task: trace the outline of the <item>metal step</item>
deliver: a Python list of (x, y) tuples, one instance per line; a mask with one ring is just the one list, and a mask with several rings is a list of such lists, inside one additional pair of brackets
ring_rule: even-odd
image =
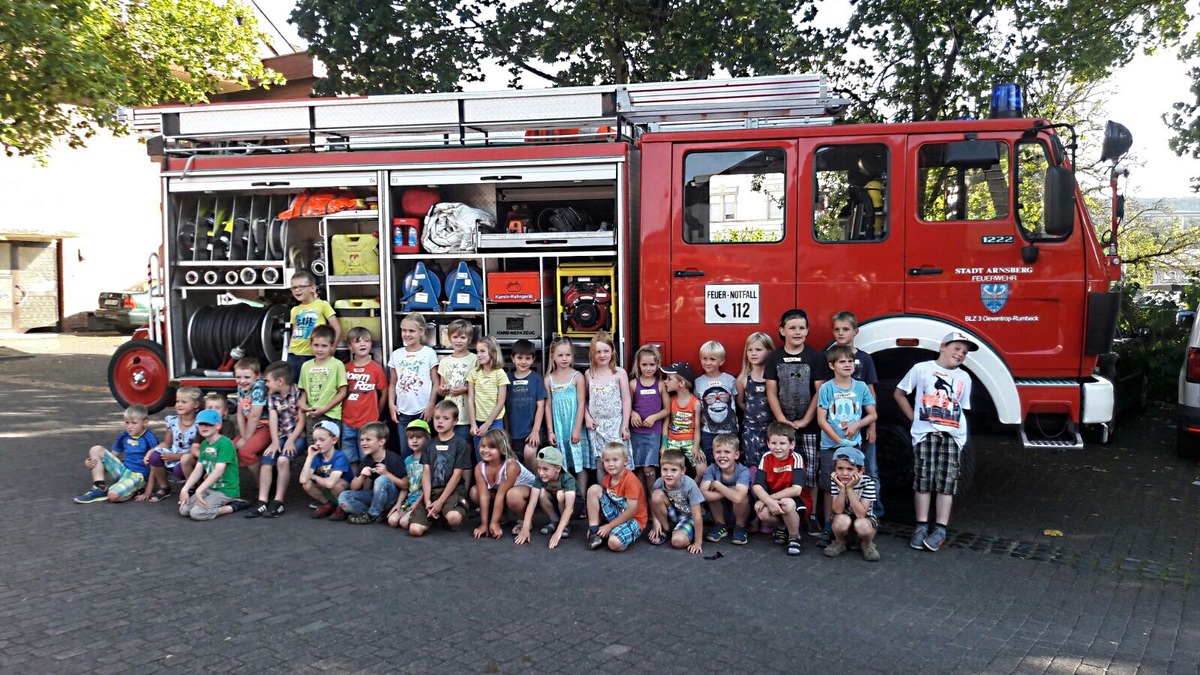
[(1084, 442), (1082, 436), (1077, 432), (1074, 433), (1074, 440), (1067, 438), (1041, 439), (1031, 439), (1027, 434), (1023, 425), (1019, 431), (1023, 446), (1027, 449), (1081, 450), (1084, 448)]

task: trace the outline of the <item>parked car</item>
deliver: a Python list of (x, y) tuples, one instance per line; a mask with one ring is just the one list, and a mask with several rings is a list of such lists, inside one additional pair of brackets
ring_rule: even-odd
[(148, 285), (144, 282), (124, 291), (101, 292), (98, 299), (98, 306), (95, 312), (96, 319), (122, 333), (132, 334), (136, 329), (147, 324), (149, 320), (149, 305), (150, 293)]
[(1179, 456), (1187, 458), (1200, 458), (1200, 322), (1195, 322), (1196, 310), (1178, 312), (1177, 323), (1182, 326), (1190, 325), (1191, 330), (1186, 344), (1183, 361), (1178, 380), (1178, 402), (1177, 451)]

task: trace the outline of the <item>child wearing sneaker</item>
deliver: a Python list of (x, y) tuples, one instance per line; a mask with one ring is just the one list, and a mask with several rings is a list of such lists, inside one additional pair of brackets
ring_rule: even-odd
[(447, 398), (437, 403), (433, 412), (434, 430), (437, 435), (428, 444), (420, 459), (423, 469), (421, 480), (422, 501), (418, 503), (411, 513), (409, 531), (410, 536), (419, 537), (428, 532), (432, 521), (438, 520), (454, 531), (460, 526), (466, 514), (466, 476), (471, 470), (471, 449), (468, 441), (455, 432), (459, 409), (454, 400)]
[(827, 557), (837, 557), (846, 550), (848, 538), (853, 534), (857, 536), (861, 548), (863, 559), (869, 562), (879, 562), (880, 555), (874, 541), (878, 528), (878, 522), (872, 513), (872, 506), (876, 496), (876, 481), (864, 471), (865, 458), (862, 452), (852, 447), (840, 447), (834, 454), (835, 469), (829, 478), (833, 518), (832, 529), (834, 539), (822, 552)]
[(190, 453), (192, 442), (196, 435), (195, 417), (202, 406), (202, 391), (195, 387), (186, 386), (177, 388), (174, 407), (175, 415), (165, 415), (164, 422), (167, 431), (156, 448), (147, 454), (146, 461), (150, 469), (149, 479), (143, 492), (135, 499), (156, 503), (170, 496), (171, 490), (167, 474), (171, 474), (181, 481), (186, 480), (187, 476), (182, 461)]
[[(146, 408), (140, 405), (130, 405), (124, 413), (124, 431), (117, 437), (110, 450), (96, 444), (90, 450), (84, 465), (90, 469), (93, 481), (92, 488), (74, 499), (76, 503), (92, 503), (106, 500), (113, 503), (127, 501), (145, 487), (150, 472), (145, 460), (147, 453), (153, 450), (158, 444), (157, 438), (147, 428), (149, 414)], [(114, 479), (114, 483), (106, 487), (104, 480), (106, 473)]]
[(704, 499), (694, 479), (686, 475), (686, 463), (682, 454), (675, 450), (664, 452), (660, 460), (660, 476), (653, 485), (650, 497), (651, 515), (648, 539), (653, 545), (661, 545), (666, 539), (666, 531), (671, 530), (670, 544), (675, 548), (686, 548), (692, 554), (702, 554), (703, 529), (702, 506)]
[[(978, 343), (961, 331), (952, 331), (942, 338), (938, 359), (914, 365), (897, 386), (894, 396), (901, 411), (912, 421), (911, 434), (914, 450), (914, 501), (917, 526), (909, 546), (917, 550), (938, 551), (944, 543), (954, 495), (957, 490), (961, 449), (967, 442), (967, 421), (963, 411), (970, 409), (971, 379), (960, 367), (969, 353), (979, 349)], [(936, 492), (936, 525), (931, 533), (927, 527), (932, 492)], [(906, 394), (914, 394), (915, 404), (910, 404)]]
[(715, 525), (705, 539), (710, 542), (719, 542), (730, 534), (727, 523), (731, 513), (735, 524), (732, 534), (732, 544), (743, 545), (748, 541), (746, 527), (751, 511), (749, 495), (751, 477), (749, 468), (739, 463), (740, 442), (735, 434), (718, 434), (712, 443), (714, 464), (708, 467), (700, 484), (700, 491), (708, 505)]
[(519, 545), (529, 542), (531, 535), (532, 521), (536, 505), (540, 505), (550, 519), (550, 523), (539, 530), (542, 535), (550, 535), (549, 548), (554, 549), (561, 540), (569, 537), (570, 531), (569, 523), (574, 507), (577, 490), (576, 478), (564, 469), (564, 456), (554, 445), (540, 448), (536, 456), (537, 477), (532, 488), (529, 504), (526, 509), (520, 531), (515, 535), (515, 543)]
[(587, 508), (589, 549), (594, 550), (606, 545), (612, 552), (624, 551), (640, 537), (647, 524), (647, 510), (644, 488), (633, 472), (626, 468), (629, 459), (627, 444), (614, 442), (604, 446), (600, 457), (604, 475), (600, 485), (592, 485), (587, 491)]
[(696, 478), (702, 477), (707, 465), (704, 455), (700, 447), (701, 407), (699, 398), (693, 395), (692, 391), (695, 375), (690, 365), (684, 362), (676, 362), (660, 369), (664, 376), (664, 385), (671, 397), (667, 422), (664, 429), (663, 451), (676, 450), (681, 452), (690, 466), (694, 468)]
[(387, 518), (387, 522), (390, 527), (401, 528), (407, 531), (411, 522), (411, 515), (415, 507), (422, 502), (422, 479), (424, 467), (421, 461), (431, 437), (429, 425), (425, 420), (417, 418), (409, 420), (405, 430), (406, 442), (409, 453), (404, 459), (405, 479), (404, 486)]
[(789, 424), (776, 422), (769, 425), (767, 431), (767, 452), (760, 460), (752, 492), (757, 500), (755, 507), (756, 516), (763, 525), (774, 527), (773, 541), (780, 545), (786, 544), (788, 556), (797, 556), (802, 553), (800, 533), (800, 526), (808, 510), (804, 500), (807, 474), (803, 457), (794, 451), (796, 439), (795, 429)]
[[(849, 346), (838, 344), (827, 350), (826, 357), (834, 377), (822, 385), (818, 393), (818, 424), (822, 432), (820, 446), (818, 475), (822, 482), (834, 473), (834, 450), (845, 447), (861, 448), (869, 429), (877, 417), (874, 395), (864, 382), (853, 377), (856, 367), (855, 350)], [(832, 539), (831, 491), (824, 488), (824, 532), (822, 538), (823, 545), (828, 546)]]
[(196, 421), (201, 442), (198, 462), (180, 491), (179, 508), (180, 515), (196, 521), (205, 521), (245, 509), (249, 505), (240, 499), (237, 451), (232, 440), (221, 434), (222, 416), (215, 410), (207, 409), (197, 414)]
[[(293, 383), (293, 370), (286, 361), (278, 361), (269, 365), (264, 373), (267, 390), (268, 427), (272, 441), (261, 455), (257, 499), (246, 514), (247, 518), (267, 517), (276, 518), (283, 514), (285, 497), (289, 481), (291, 464), (299, 451), (303, 451), (307, 446), (305, 440), (305, 419), (299, 408), (300, 390)], [(269, 501), (273, 476), (275, 480), (274, 498)]]
[[(311, 517), (317, 519), (331, 516), (338, 512), (336, 501), (342, 492), (347, 489), (352, 474), (349, 462), (345, 455), (335, 448), (340, 432), (339, 424), (329, 420), (322, 420), (315, 425), (312, 434), (312, 444), (309, 448), (305, 462), (299, 478), (300, 485), (310, 497), (320, 504)], [(345, 518), (344, 511), (337, 516), (339, 520)]]
[(351, 482), (349, 488), (338, 495), (338, 508), (348, 515), (348, 521), (352, 524), (368, 524), (381, 522), (396, 503), (408, 480), (404, 462), (400, 455), (386, 448), (386, 444), (389, 433), (386, 425), (376, 421), (367, 423), (359, 429), (358, 443), (361, 451), (361, 469)]

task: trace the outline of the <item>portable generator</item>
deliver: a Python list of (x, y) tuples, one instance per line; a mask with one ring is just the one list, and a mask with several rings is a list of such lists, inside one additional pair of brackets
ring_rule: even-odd
[(559, 283), (559, 334), (574, 337), (590, 337), (598, 331), (615, 331), (614, 307), (615, 301), (613, 290), (614, 280), (614, 266), (585, 263), (562, 263), (557, 272)]

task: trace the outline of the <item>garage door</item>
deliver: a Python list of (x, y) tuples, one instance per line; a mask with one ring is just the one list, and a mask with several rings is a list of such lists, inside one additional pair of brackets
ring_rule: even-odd
[(59, 320), (59, 297), (58, 242), (10, 242), (0, 242), (0, 330), (29, 330), (34, 328), (56, 326)]

